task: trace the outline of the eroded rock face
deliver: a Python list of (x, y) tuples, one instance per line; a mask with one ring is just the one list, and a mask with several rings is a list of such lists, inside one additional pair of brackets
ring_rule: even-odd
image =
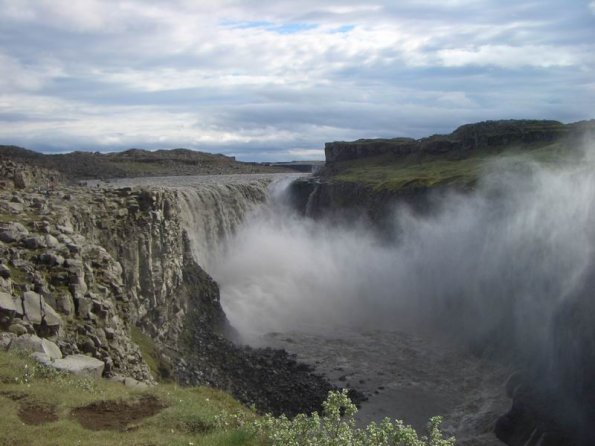
[[(224, 337), (232, 331), (220, 305), (218, 286), (196, 262), (218, 242), (217, 238), (232, 231), (252, 205), (265, 200), (267, 181), (258, 181), (253, 184), (206, 186), (201, 190), (159, 187), (106, 189), (62, 186), (42, 195), (30, 188), (19, 190), (0, 190), (0, 208), (22, 225), (8, 228), (13, 235), (0, 244), (0, 258), (8, 273), (0, 277), (0, 290), (14, 297), (24, 310), (21, 315), (11, 309), (10, 339), (31, 335), (51, 339), (65, 358), (50, 359), (46, 352), (36, 351), (36, 358), (54, 367), (68, 369), (92, 362), (91, 373), (132, 378), (140, 382), (152, 382), (150, 372), (130, 334), (133, 327), (140, 328), (152, 341), (166, 373), (186, 384), (207, 384), (231, 391), (241, 402), (254, 403), (264, 411), (294, 413), (319, 409), (330, 387), (324, 379), (313, 374), (283, 352), (252, 350), (238, 347)], [(25, 212), (16, 214), (4, 205), (16, 196)]]
[[(108, 375), (116, 371), (144, 382), (152, 379), (138, 348), (130, 338), (130, 326), (136, 321), (130, 318), (132, 303), (123, 283), (121, 265), (97, 242), (74, 230), (72, 223), (72, 209), (85, 209), (90, 212), (94, 198), (101, 195), (101, 191), (91, 191), (81, 188), (73, 188), (70, 194), (65, 187), (41, 194), (28, 186), (21, 190), (8, 189), (0, 191), (0, 211), (9, 222), (1, 225), (0, 260), (2, 272), (0, 282), (0, 328), (20, 339), (28, 335), (52, 339), (60, 351), (68, 355), (87, 353), (103, 364), (102, 370)], [(16, 216), (6, 204), (15, 201), (26, 211)], [(106, 331), (111, 333), (108, 339)]]

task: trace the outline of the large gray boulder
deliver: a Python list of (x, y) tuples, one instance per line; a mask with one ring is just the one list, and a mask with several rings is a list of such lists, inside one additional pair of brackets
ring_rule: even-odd
[(62, 321), (58, 313), (49, 305), (45, 301), (42, 295), (32, 291), (28, 291), (23, 294), (23, 308), (26, 318), (34, 325), (42, 325), (42, 320), (47, 327), (59, 327)]
[(10, 345), (12, 342), (16, 337), (17, 336), (12, 333), (4, 332), (0, 332), (0, 350), (5, 351), (9, 349)]
[(22, 315), (22, 308), (19, 310), (20, 302), (15, 302), (14, 298), (10, 294), (0, 291), (0, 327), (4, 329), (8, 328), (16, 315)]
[(10, 313), (22, 315), (22, 309), (20, 303), (15, 300), (10, 294), (4, 292), (0, 292), (0, 313)]
[(13, 339), (9, 347), (10, 350), (21, 350), (33, 353), (40, 353), (45, 355), (51, 359), (62, 359), (62, 354), (59, 348), (56, 344), (49, 340), (40, 338), (35, 335), (26, 334)]
[(58, 370), (77, 375), (84, 375), (99, 378), (101, 377), (105, 367), (105, 363), (92, 357), (78, 354), (75, 355), (71, 355), (61, 359), (51, 359), (47, 355), (35, 353), (32, 357), (48, 367), (54, 368)]
[(23, 189), (29, 186), (31, 182), (31, 179), (29, 173), (23, 170), (18, 170), (14, 172), (13, 182), (14, 180), (14, 186), (19, 189)]

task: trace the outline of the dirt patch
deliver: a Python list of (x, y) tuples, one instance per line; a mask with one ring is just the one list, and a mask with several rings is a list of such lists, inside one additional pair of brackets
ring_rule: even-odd
[(25, 401), (20, 403), (20, 407), (18, 413), (20, 420), (24, 423), (30, 425), (38, 425), (57, 421), (59, 418), (56, 412), (55, 406), (33, 401)]
[(146, 396), (135, 402), (128, 402), (117, 400), (95, 402), (88, 405), (74, 409), (71, 413), (74, 418), (85, 428), (91, 430), (108, 430), (125, 431), (129, 425), (156, 414), (166, 407), (166, 404), (156, 398), (151, 396)]
[(44, 403), (29, 399), (29, 395), (23, 392), (11, 391), (0, 391), (0, 396), (19, 402), (18, 416), (22, 422), (28, 425), (38, 425), (53, 422), (59, 419), (55, 405)]
[(23, 399), (27, 397), (28, 396), (26, 393), (14, 391), (2, 391), (1, 393), (0, 391), (0, 396), (8, 398), (14, 401), (18, 401)]

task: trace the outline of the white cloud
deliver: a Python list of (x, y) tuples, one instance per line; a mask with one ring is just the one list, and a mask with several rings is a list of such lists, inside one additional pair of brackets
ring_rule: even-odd
[(519, 47), (514, 47), (506, 45), (483, 45), (473, 49), (461, 48), (440, 50), (437, 54), (438, 60), (446, 66), (455, 67), (470, 65), (497, 66), (507, 68), (514, 68), (530, 66), (547, 68), (552, 67), (565, 67), (581, 65), (582, 54), (575, 52), (575, 49), (562, 46), (540, 46), (530, 45)]
[(289, 149), (287, 152), (290, 156), (297, 160), (324, 160), (324, 149), (303, 149), (295, 148), (293, 149)]
[(192, 146), (207, 144), (236, 151), (278, 148), (290, 157), (288, 150), (312, 150), (330, 140), (370, 136), (423, 135), (453, 128), (464, 121), (504, 117), (588, 118), (595, 100), (591, 77), (595, 69), (595, 27), (584, 18), (584, 6), (560, 0), (547, 0), (547, 15), (542, 2), (503, 0), (404, 0), (399, 2), (351, 0), (332, 1), (304, 0), (297, 4), (267, 0), (257, 2), (237, 0), (154, 0), (150, 2), (135, 0), (0, 0), (0, 113), (10, 117), (10, 124), (0, 122), (0, 141), (41, 144), (48, 134), (65, 145), (85, 142), (90, 146), (164, 144)]

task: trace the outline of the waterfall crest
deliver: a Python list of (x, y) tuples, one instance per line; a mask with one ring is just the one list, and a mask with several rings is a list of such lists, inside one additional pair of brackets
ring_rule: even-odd
[(175, 189), (180, 210), (181, 222), (188, 236), (194, 258), (203, 268), (208, 269), (209, 262), (220, 246), (231, 235), (246, 216), (255, 206), (266, 201), (268, 193), (267, 189), (271, 179), (259, 179), (246, 183), (220, 183), (202, 184), (198, 187), (194, 186), (179, 187)]

